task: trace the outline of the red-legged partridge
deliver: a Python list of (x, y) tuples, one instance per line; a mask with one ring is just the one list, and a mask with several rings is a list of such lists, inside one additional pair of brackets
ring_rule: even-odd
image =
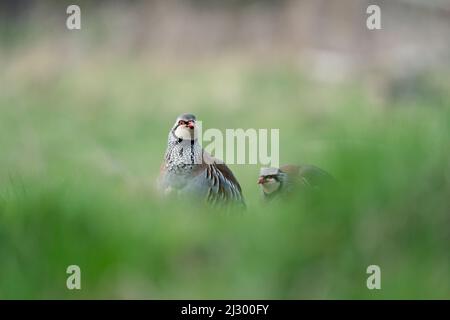
[(310, 165), (285, 165), (278, 168), (261, 168), (258, 183), (261, 187), (263, 198), (266, 200), (271, 200), (280, 196), (288, 195), (300, 189), (310, 189), (317, 190), (329, 185), (335, 181), (331, 175), (325, 171), (317, 167)]
[(160, 176), (158, 181), (160, 190), (167, 195), (172, 195), (192, 197), (196, 201), (204, 201), (213, 205), (222, 205), (235, 204), (246, 207), (240, 185), (230, 169), (224, 163), (205, 152), (199, 143), (197, 137), (196, 117), (191, 114), (183, 114), (178, 117), (169, 133), (168, 140), (168, 144), (161, 170)]

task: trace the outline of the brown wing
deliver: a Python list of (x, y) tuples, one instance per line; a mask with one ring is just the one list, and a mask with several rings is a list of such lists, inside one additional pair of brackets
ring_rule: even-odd
[(281, 167), (280, 166), (280, 170), (288, 174), (289, 178), (297, 183), (300, 182), (302, 185), (314, 188), (319, 188), (328, 184), (335, 179), (327, 172), (315, 166), (311, 165), (303, 165), (299, 166), (293, 165), (285, 165)]
[(165, 172), (166, 174), (166, 169), (165, 162), (163, 161), (160, 167), (160, 171), (158, 176), (156, 180), (156, 184), (158, 189), (160, 192), (164, 192), (162, 183), (164, 178)]
[(164, 174), (166, 171), (166, 169), (165, 162), (163, 161), (160, 167), (160, 175)]
[(212, 204), (227, 203), (237, 203), (245, 205), (245, 203), (241, 187), (231, 170), (221, 161), (204, 152), (204, 163), (201, 165), (202, 169), (206, 171), (206, 179), (205, 183), (208, 185), (207, 201)]
[(301, 167), (297, 165), (287, 164), (288, 165), (284, 165), (279, 168), (282, 172), (286, 173), (289, 175), (295, 176), (299, 174), (300, 168)]

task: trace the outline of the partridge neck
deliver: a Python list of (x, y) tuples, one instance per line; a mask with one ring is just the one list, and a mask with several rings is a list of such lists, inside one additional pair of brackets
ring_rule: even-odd
[(194, 165), (201, 164), (202, 160), (202, 149), (196, 140), (183, 140), (179, 141), (169, 141), (168, 147), (166, 153), (166, 165), (169, 170), (177, 170), (187, 171), (193, 168)]

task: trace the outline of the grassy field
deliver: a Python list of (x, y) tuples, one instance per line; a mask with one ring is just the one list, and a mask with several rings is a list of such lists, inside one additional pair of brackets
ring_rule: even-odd
[[(107, 59), (95, 59), (72, 66), (41, 64), (28, 68), (26, 62), (10, 62), (0, 77), (0, 298), (151, 298), (272, 298), (276, 299), (345, 298), (450, 298), (450, 94), (444, 89), (417, 103), (372, 101), (366, 89), (356, 83), (326, 85), (314, 83), (300, 70), (290, 65), (225, 62), (196, 65), (164, 65), (138, 60), (126, 63)], [(226, 216), (194, 206), (161, 201), (155, 194), (155, 181), (165, 149), (168, 130), (180, 112), (194, 112), (205, 128), (280, 128), (280, 163), (312, 163), (329, 171), (338, 179), (340, 187), (333, 193), (270, 206), (260, 204), (257, 184), (259, 165), (231, 165), (241, 183), (249, 208), (244, 216)], [(82, 272), (82, 291), (69, 291), (66, 287), (66, 267), (72, 264), (80, 265)], [(382, 274), (382, 289), (370, 291), (366, 286), (366, 267), (372, 264), (380, 265)]]

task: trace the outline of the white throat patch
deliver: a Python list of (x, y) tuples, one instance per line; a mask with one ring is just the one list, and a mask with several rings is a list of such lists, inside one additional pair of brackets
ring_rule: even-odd
[(280, 186), (280, 182), (278, 181), (270, 181), (272, 182), (267, 182), (263, 184), (262, 185), (263, 191), (268, 194), (269, 194), (277, 190)]
[(175, 136), (184, 140), (193, 140), (197, 135), (197, 128), (194, 128), (193, 130), (183, 126), (178, 126), (174, 132)]

